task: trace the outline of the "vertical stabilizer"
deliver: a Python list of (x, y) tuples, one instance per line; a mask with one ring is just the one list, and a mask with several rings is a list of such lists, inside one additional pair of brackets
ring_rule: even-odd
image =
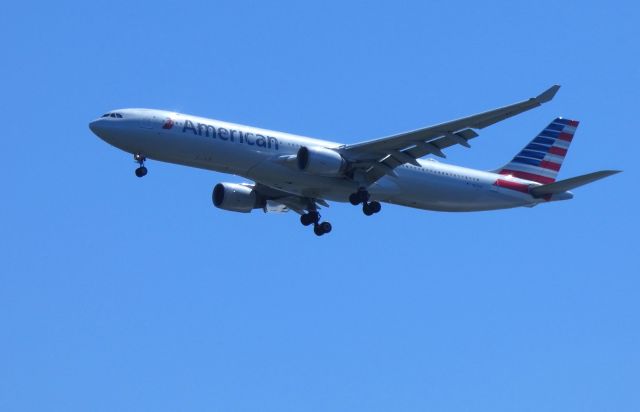
[(564, 160), (579, 123), (578, 121), (560, 118), (556, 118), (523, 149), (514, 157), (512, 161), (496, 172), (500, 174), (508, 175), (545, 184), (554, 183)]

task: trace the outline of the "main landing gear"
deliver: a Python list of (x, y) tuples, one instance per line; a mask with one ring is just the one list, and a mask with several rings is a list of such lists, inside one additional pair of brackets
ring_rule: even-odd
[(147, 173), (147, 169), (144, 165), (144, 163), (146, 159), (142, 154), (138, 153), (137, 153), (135, 154), (134, 155), (134, 161), (136, 161), (139, 165), (139, 166), (135, 171), (135, 175), (140, 178), (145, 176)]
[(321, 214), (316, 210), (312, 210), (307, 213), (301, 215), (300, 219), (301, 223), (305, 226), (314, 225), (314, 233), (319, 236), (330, 233), (332, 229), (332, 225), (328, 222), (320, 222)]
[(370, 216), (381, 211), (381, 204), (376, 201), (369, 202), (370, 194), (364, 189), (359, 189), (357, 192), (350, 195), (349, 198), (350, 203), (355, 206), (361, 204), (362, 204), (363, 213), (368, 216)]

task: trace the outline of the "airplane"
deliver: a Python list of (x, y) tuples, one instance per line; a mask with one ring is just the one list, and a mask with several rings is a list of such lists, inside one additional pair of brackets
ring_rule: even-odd
[(558, 181), (557, 176), (578, 126), (578, 121), (558, 117), (553, 120), (506, 165), (491, 171), (477, 170), (443, 163), (431, 158), (420, 159), (428, 154), (444, 158), (443, 150), (455, 145), (470, 147), (469, 141), (479, 135), (477, 131), (551, 101), (561, 86), (555, 85), (535, 97), (489, 111), (396, 135), (353, 144), (345, 144), (247, 126), (163, 110), (145, 109), (123, 109), (110, 111), (88, 124), (91, 131), (108, 143), (132, 155), (138, 166), (134, 173), (140, 178), (147, 174), (145, 160), (151, 159), (236, 175), (253, 182), (237, 183), (220, 182), (213, 187), (212, 200), (216, 207), (229, 211), (248, 213), (255, 209), (261, 209), (265, 212), (285, 212), (291, 210), (299, 214), (303, 226), (313, 225), (314, 233), (319, 237), (332, 231), (331, 223), (321, 220), (320, 209), (329, 206), (328, 201), (348, 202), (355, 206), (360, 205), (364, 214), (370, 216), (381, 212), (381, 202), (425, 210), (465, 212), (536, 206), (541, 203), (572, 199), (570, 190), (620, 172), (616, 170), (604, 170)]

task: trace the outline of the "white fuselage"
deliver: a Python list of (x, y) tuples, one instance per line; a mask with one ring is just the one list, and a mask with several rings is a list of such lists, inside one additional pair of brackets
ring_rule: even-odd
[[(141, 109), (124, 109), (116, 111), (122, 114), (122, 118), (103, 117), (92, 122), (90, 127), (99, 137), (114, 146), (132, 154), (139, 153), (150, 159), (238, 175), (264, 185), (299, 196), (344, 202), (359, 188), (357, 183), (345, 177), (328, 177), (309, 174), (297, 169), (294, 157), (302, 145), (337, 148), (342, 144), (161, 110)], [(507, 176), (427, 160), (419, 161), (420, 167), (406, 164), (395, 169), (396, 176), (385, 176), (368, 188), (372, 198), (379, 201), (423, 209), (443, 211), (473, 211), (509, 208), (521, 206), (532, 206), (545, 201), (513, 187), (525, 188), (538, 183)], [(499, 186), (495, 183), (499, 180), (508, 184)]]

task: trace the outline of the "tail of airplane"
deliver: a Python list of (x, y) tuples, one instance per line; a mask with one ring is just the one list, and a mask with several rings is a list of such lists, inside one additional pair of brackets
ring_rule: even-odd
[(555, 182), (560, 169), (579, 123), (578, 121), (559, 118), (555, 119), (542, 131), (506, 165), (495, 172), (500, 174), (508, 175), (545, 184), (549, 184)]
[(536, 198), (560, 194), (570, 190), (621, 172), (617, 170), (604, 170), (559, 181), (534, 187), (530, 191), (531, 195)]

